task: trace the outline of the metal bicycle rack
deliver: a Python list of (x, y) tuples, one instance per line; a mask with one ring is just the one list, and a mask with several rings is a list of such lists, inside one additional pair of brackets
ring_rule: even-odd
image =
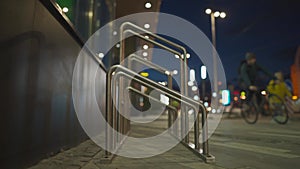
[[(170, 89), (140, 75), (135, 72), (128, 69), (120, 65), (115, 65), (109, 69), (107, 76), (107, 104), (106, 108), (108, 113), (113, 111), (112, 98), (116, 91), (115, 89), (118, 83), (115, 81), (121, 77), (129, 78), (141, 84), (148, 87), (153, 88), (159, 91), (169, 97), (180, 102), (185, 105), (195, 110), (199, 110), (198, 114), (194, 113), (194, 117), (196, 120), (194, 124), (194, 141), (195, 147), (191, 148), (188, 144), (190, 142), (182, 142), (187, 146), (192, 149), (206, 162), (210, 162), (214, 161), (214, 157), (209, 154), (207, 133), (208, 135), (207, 117), (207, 113), (205, 108), (202, 103), (196, 101)], [(119, 132), (122, 126), (114, 124), (117, 122), (120, 115), (117, 113), (110, 113), (108, 117), (108, 121), (109, 125), (114, 126), (116, 131)], [(107, 147), (108, 145), (110, 149), (116, 149), (121, 146), (115, 143), (114, 133), (108, 133)], [(199, 115), (201, 115), (202, 129), (202, 153), (200, 149), (199, 136), (199, 123), (200, 125)], [(135, 91), (132, 88), (128, 87), (125, 89), (130, 89), (131, 91)]]
[[(120, 39), (121, 37), (120, 46), (120, 63), (123, 65), (116, 65), (111, 67), (107, 73), (106, 102), (106, 119), (108, 123), (114, 130), (107, 129), (106, 134), (106, 150), (114, 150), (111, 152), (105, 151), (105, 159), (112, 159), (115, 153), (122, 145), (126, 139), (126, 135), (129, 135), (130, 131), (130, 121), (118, 112), (116, 109), (126, 105), (127, 100), (119, 100), (120, 98), (124, 98), (124, 91), (134, 93), (146, 97), (151, 100), (163, 104), (161, 101), (136, 89), (125, 83), (123, 78), (130, 79), (135, 82), (146, 87), (157, 90), (161, 93), (173, 100), (177, 101), (183, 105), (180, 122), (181, 124), (176, 126), (170, 133), (177, 138), (181, 136), (182, 140), (180, 140), (184, 145), (191, 149), (206, 162), (214, 162), (214, 157), (209, 154), (208, 143), (208, 135), (207, 112), (203, 104), (187, 97), (187, 61), (185, 48), (164, 38), (137, 26), (129, 22), (124, 22), (120, 28)], [(148, 42), (174, 54), (180, 56), (181, 76), (181, 87), (183, 87), (181, 94), (172, 90), (172, 74), (166, 69), (149, 61), (143, 59), (136, 54), (132, 54), (127, 57), (129, 59), (127, 64), (128, 68), (124, 67), (122, 62), (125, 57), (125, 39), (122, 38), (128, 34), (130, 34)], [(153, 69), (168, 76), (168, 88), (149, 79), (142, 76), (131, 70), (133, 61)], [(189, 141), (188, 132), (189, 125), (187, 109), (188, 107), (194, 109), (194, 117), (195, 121), (194, 126), (194, 147), (189, 146)], [(173, 106), (169, 105), (165, 105), (168, 112), (168, 128), (172, 125), (178, 117), (177, 109)], [(153, 39), (157, 39), (183, 52), (183, 54), (163, 44), (143, 35), (151, 36)], [(200, 146), (199, 138), (200, 134), (199, 133), (200, 116), (201, 114), (202, 134), (202, 143)], [(131, 30), (132, 28), (143, 33), (143, 34)], [(117, 101), (114, 106), (113, 100)], [(121, 133), (124, 137), (116, 133)], [(199, 109), (198, 113), (195, 112)], [(125, 108), (124, 110), (130, 110)]]
[[(187, 72), (187, 62), (186, 53), (187, 55), (186, 49), (182, 46), (177, 44), (162, 37), (144, 29), (132, 23), (128, 22), (124, 22), (120, 27), (120, 46), (121, 44), (120, 51), (120, 64), (125, 58), (125, 40), (123, 40), (124, 33), (126, 38), (126, 33), (130, 33), (137, 37), (155, 45), (159, 46), (159, 47), (179, 56), (180, 60), (181, 69), (180, 73), (181, 81), (181, 88), (184, 90), (181, 90), (181, 94), (187, 96), (188, 94), (188, 84), (187, 79), (186, 79), (188, 75)], [(133, 28), (133, 29), (137, 30), (141, 33), (147, 34), (147, 36), (150, 36), (163, 42), (183, 52), (183, 54), (172, 49), (164, 45), (153, 40), (142, 35), (137, 32), (130, 30), (129, 28)], [(188, 125), (188, 120), (186, 117), (182, 120), (186, 121), (182, 123), (182, 129), (183, 127), (182, 135), (186, 129)], [(187, 107), (183, 107), (181, 111), (186, 112), (187, 111)], [(185, 141), (188, 142), (189, 138), (188, 134), (185, 138)], [(119, 85), (121, 86), (124, 84), (122, 83)], [(127, 29), (124, 28), (128, 27)]]

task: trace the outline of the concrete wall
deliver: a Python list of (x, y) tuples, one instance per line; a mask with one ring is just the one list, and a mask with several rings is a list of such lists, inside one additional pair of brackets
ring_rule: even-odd
[(0, 52), (1, 60), (0, 64), (1, 94), (0, 108), (1, 112), (0, 125), (1, 134), (0, 145), (1, 149), (0, 154), (0, 168), (22, 168), (33, 164), (53, 153), (57, 152), (63, 148), (71, 147), (78, 144), (87, 138), (78, 121), (73, 107), (71, 91), (72, 91), (72, 73), (78, 53), (81, 47), (38, 0), (11, 0), (7, 1), (1, 1), (0, 10), (0, 18), (1, 22), (0, 35)]

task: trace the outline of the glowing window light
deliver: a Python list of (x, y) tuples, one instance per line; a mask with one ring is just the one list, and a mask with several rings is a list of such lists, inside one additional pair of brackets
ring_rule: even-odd
[(194, 100), (199, 101), (200, 99), (198, 95), (195, 95), (193, 98)]
[(153, 5), (149, 2), (148, 2), (146, 3), (145, 4), (145, 8), (150, 9), (152, 6)]
[(147, 52), (143, 52), (142, 56), (143, 55), (145, 57), (149, 56), (148, 55), (148, 53)]
[(178, 73), (178, 71), (177, 70), (173, 70), (173, 75), (177, 75)]
[(150, 24), (146, 23), (145, 25), (144, 23), (144, 28), (149, 29), (150, 28)]
[(62, 11), (65, 13), (66, 13), (70, 10), (66, 7), (63, 7)]
[(193, 86), (192, 89), (192, 91), (197, 91), (198, 90), (197, 86)]
[(101, 57), (101, 60), (104, 56), (104, 54), (103, 53), (99, 53), (98, 55), (100, 59)]
[(143, 49), (146, 50), (150, 47), (147, 45), (143, 45)]

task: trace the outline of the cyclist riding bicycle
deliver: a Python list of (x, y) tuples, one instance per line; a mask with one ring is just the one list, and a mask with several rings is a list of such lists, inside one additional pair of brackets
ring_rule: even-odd
[[(283, 73), (281, 72), (277, 72), (276, 71), (275, 76), (278, 79), (276, 80), (272, 80), (270, 81), (268, 87), (267, 85), (267, 89), (270, 94), (274, 94), (278, 96), (281, 100), (285, 100), (286, 97), (291, 97), (292, 95), (285, 83), (284, 80)], [(282, 102), (278, 99), (279, 100), (274, 99), (270, 101), (277, 103), (275, 102)]]
[[(247, 93), (246, 102), (248, 102), (252, 97), (254, 93), (258, 90), (256, 85), (257, 81), (256, 79), (257, 79), (258, 72), (262, 72), (270, 78), (273, 79), (277, 79), (263, 67), (259, 65), (256, 61), (256, 57), (254, 53), (247, 52), (245, 56), (245, 60), (241, 63), (239, 70), (240, 75), (239, 76), (239, 82), (240, 88), (246, 92)], [(260, 100), (257, 101), (260, 102)]]

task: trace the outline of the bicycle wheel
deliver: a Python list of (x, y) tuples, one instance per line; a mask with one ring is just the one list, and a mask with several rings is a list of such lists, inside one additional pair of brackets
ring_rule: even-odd
[(278, 96), (274, 94), (270, 94), (268, 97), (270, 108), (271, 111), (273, 115), (272, 116), (273, 119), (279, 124), (286, 124), (288, 121), (289, 117), (288, 112), (283, 100)]
[(244, 120), (249, 124), (254, 124), (256, 123), (258, 119), (258, 114), (259, 116), (257, 109), (256, 111), (256, 107), (253, 102), (252, 100), (249, 104), (243, 103), (242, 102), (241, 114)]

